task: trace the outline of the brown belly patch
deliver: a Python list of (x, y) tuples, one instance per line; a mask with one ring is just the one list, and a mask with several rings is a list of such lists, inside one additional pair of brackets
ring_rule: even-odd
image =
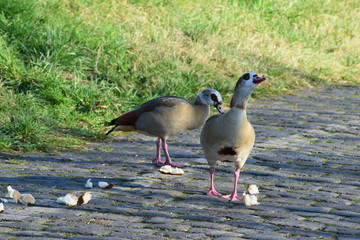
[(237, 152), (231, 147), (225, 147), (221, 149), (218, 151), (219, 156), (220, 155), (237, 155)]

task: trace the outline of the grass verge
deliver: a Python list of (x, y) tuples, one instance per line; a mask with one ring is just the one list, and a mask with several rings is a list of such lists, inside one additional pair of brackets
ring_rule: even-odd
[(253, 71), (269, 79), (254, 93), (255, 97), (267, 97), (302, 88), (322, 86), (330, 84), (359, 84), (360, 47), (359, 26), (360, 14), (358, 1), (352, 0), (341, 2), (335, 0), (301, 1), (270, 0), (204, 1), (157, 0), (149, 1), (135, 0), (121, 1), (99, 0), (90, 1), (86, 0), (1, 0), (0, 8), (0, 149), (7, 151), (49, 151), (83, 145), (87, 139), (104, 139), (104, 123), (116, 116), (137, 106), (146, 100), (163, 95), (177, 95), (193, 100), (198, 92), (205, 88), (214, 88), (220, 91), (226, 100), (230, 98), (236, 80), (244, 72)]

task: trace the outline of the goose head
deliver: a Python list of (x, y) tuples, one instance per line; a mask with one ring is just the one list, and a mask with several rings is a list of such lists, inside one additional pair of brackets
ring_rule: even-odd
[(199, 93), (196, 99), (195, 104), (204, 105), (212, 105), (217, 109), (220, 114), (224, 113), (222, 106), (222, 97), (220, 93), (216, 90), (212, 89), (205, 89)]
[(252, 72), (249, 72), (242, 75), (237, 82), (235, 87), (234, 94), (232, 98), (230, 107), (237, 106), (241, 108), (245, 108), (247, 102), (251, 95), (251, 94), (258, 85), (260, 83), (266, 80), (266, 78), (264, 77), (259, 77), (256, 73)]

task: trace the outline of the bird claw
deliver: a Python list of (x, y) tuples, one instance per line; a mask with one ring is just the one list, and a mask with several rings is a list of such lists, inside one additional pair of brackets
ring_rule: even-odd
[(153, 162), (158, 166), (171, 165), (169, 166), (181, 168), (185, 166), (185, 165), (176, 164), (170, 161), (163, 161), (155, 159)]
[(154, 159), (153, 161), (157, 166), (161, 166), (166, 165), (164, 161), (162, 161), (159, 159)]
[(165, 162), (164, 166), (165, 165), (171, 165), (169, 166), (180, 168), (185, 167), (185, 165), (176, 164), (172, 162)]
[(236, 194), (232, 194), (223, 196), (222, 197), (230, 201), (242, 201), (243, 199)]
[(207, 195), (212, 196), (220, 196), (221, 198), (222, 194), (218, 193), (215, 189), (211, 189), (207, 194)]

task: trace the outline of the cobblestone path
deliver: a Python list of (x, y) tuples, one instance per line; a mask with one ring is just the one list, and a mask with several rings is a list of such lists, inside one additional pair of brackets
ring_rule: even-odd
[[(209, 171), (199, 143), (200, 130), (191, 131), (169, 139), (169, 149), (175, 162), (187, 165), (182, 176), (161, 174), (151, 161), (155, 154), (155, 139), (141, 135), (110, 138), (108, 142), (94, 143), (81, 151), (67, 152), (55, 155), (41, 154), (24, 154), (20, 156), (0, 154), (0, 197), (4, 198), (8, 184), (23, 193), (30, 193), (37, 199), (33, 206), (4, 202), (5, 211), (0, 214), (0, 239), (146, 239), (347, 239), (360, 239), (360, 88), (342, 87), (304, 90), (296, 94), (252, 101), (248, 109), (248, 114), (257, 134), (254, 148), (241, 174), (239, 182), (239, 193), (244, 190), (246, 184), (257, 184), (260, 191), (260, 205), (247, 207), (241, 202), (229, 202), (224, 199), (206, 196), (209, 185)], [(218, 191), (225, 194), (232, 190), (233, 174), (233, 163), (219, 163), (215, 183)], [(87, 205), (68, 207), (55, 202), (57, 198), (71, 192), (78, 195), (90, 190), (93, 198)], [(90, 177), (95, 185), (101, 180), (116, 184), (113, 189), (101, 189), (97, 187), (87, 190), (83, 186)]]

